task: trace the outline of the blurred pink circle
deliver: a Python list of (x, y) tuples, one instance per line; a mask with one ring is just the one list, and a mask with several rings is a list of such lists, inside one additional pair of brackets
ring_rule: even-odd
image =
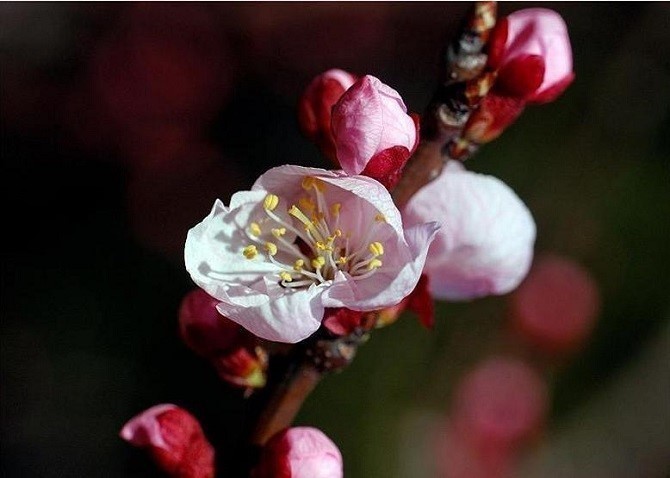
[(487, 360), (468, 373), (458, 386), (452, 411), (455, 427), (460, 435), (470, 440), (476, 448), (488, 450), (513, 449), (517, 447), (540, 430), (548, 408), (548, 396), (546, 384), (534, 369), (519, 359), (496, 357)]
[(600, 297), (597, 284), (585, 269), (570, 259), (551, 255), (537, 258), (526, 279), (510, 297), (508, 311), (513, 328), (522, 337), (541, 351), (548, 354), (558, 354), (572, 351), (584, 343), (594, 326), (600, 307)]

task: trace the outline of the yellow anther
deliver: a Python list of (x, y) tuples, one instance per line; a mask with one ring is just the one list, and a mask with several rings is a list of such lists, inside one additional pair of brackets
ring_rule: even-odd
[(314, 268), (318, 269), (324, 266), (325, 264), (325, 258), (322, 256), (317, 256), (316, 258), (312, 259), (311, 263)]
[(292, 205), (288, 212), (291, 215), (303, 223), (306, 229), (313, 229), (314, 227), (312, 223), (299, 208), (294, 205)]
[(382, 261), (378, 259), (375, 258), (370, 261), (367, 267), (368, 270), (370, 270), (378, 268), (382, 266)]
[(297, 259), (294, 263), (293, 269), (296, 271), (299, 271), (303, 269), (304, 264), (304, 260), (302, 259)]
[(279, 274), (281, 279), (286, 282), (291, 282), (293, 279), (290, 273), (284, 271)]
[(375, 221), (380, 222), (386, 222), (386, 218), (385, 217), (382, 213), (378, 213), (375, 217)]
[(341, 237), (342, 235), (342, 231), (340, 229), (336, 229), (334, 232), (334, 236), (337, 237)]
[(349, 259), (345, 256), (341, 256), (343, 257), (338, 258), (337, 263), (340, 264), (346, 264), (348, 260)]
[(330, 206), (330, 210), (331, 212), (334, 216), (338, 216), (340, 213), (341, 207), (341, 203), (335, 203)]
[(278, 249), (275, 243), (268, 242), (267, 241), (264, 247), (270, 256), (273, 256), (277, 254)]
[(278, 206), (279, 202), (279, 197), (273, 194), (269, 194), (265, 197), (264, 202), (264, 208), (270, 211), (272, 211)]
[(253, 259), (258, 253), (257, 249), (255, 245), (248, 245), (242, 251), (244, 256), (248, 259)]
[(273, 228), (271, 231), (273, 236), (278, 238), (286, 234), (286, 228), (284, 227), (280, 227), (282, 228)]
[(303, 189), (309, 190), (313, 187), (322, 193), (325, 189), (325, 184), (320, 180), (312, 176), (308, 176), (303, 179), (302, 184)]
[(315, 244), (316, 248), (320, 250), (324, 250), (326, 249), (326, 245), (322, 242), (321, 241), (317, 241)]
[(262, 232), (260, 227), (258, 223), (254, 222), (252, 222), (249, 226), (249, 231), (251, 235), (255, 236), (259, 236)]
[(301, 208), (306, 210), (311, 213), (315, 208), (316, 206), (312, 198), (307, 197), (303, 197), (299, 199), (298, 203)]
[(380, 256), (384, 254), (384, 248), (381, 242), (374, 242), (369, 245), (369, 249), (370, 253), (374, 255), (376, 258), (376, 256)]

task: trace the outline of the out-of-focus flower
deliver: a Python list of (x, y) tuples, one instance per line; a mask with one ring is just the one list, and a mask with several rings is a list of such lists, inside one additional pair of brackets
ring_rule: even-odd
[(129, 421), (122, 429), (120, 433), (120, 437), (137, 447), (147, 448), (157, 465), (169, 475), (175, 478), (214, 478), (214, 449), (206, 438), (199, 423), (193, 416), (183, 409), (171, 404), (161, 404), (153, 407), (141, 413)]
[(535, 103), (546, 103), (554, 100), (567, 88), (574, 78), (571, 46), (566, 24), (560, 15), (552, 10), (540, 8), (530, 8), (514, 12), (499, 22), (491, 40), (493, 46), (489, 61), (490, 66), (499, 70), (495, 88), (504, 95), (516, 97)]
[(343, 465), (341, 453), (333, 441), (318, 429), (310, 427), (293, 427), (280, 432), (273, 436), (264, 447), (260, 463), (252, 474), (253, 478), (341, 478), (343, 474)]
[(430, 248), (424, 271), (430, 279), (429, 289), (437, 298), (453, 300), (466, 300), (493, 294), (504, 294), (515, 288), (525, 276), (531, 264), (536, 230), (534, 221), (527, 207), (509, 187), (496, 178), (467, 171), (458, 162), (450, 162), (438, 178), (420, 190), (409, 202), (403, 211), (403, 218), (407, 226), (431, 220), (439, 221), (443, 225)]
[(233, 385), (244, 388), (250, 391), (255, 388), (260, 388), (265, 385), (268, 362), (268, 355), (257, 339), (236, 323), (221, 315), (216, 308), (218, 301), (201, 289), (196, 289), (185, 296), (180, 307), (179, 316), (180, 333), (185, 343), (197, 354), (211, 361), (221, 379)]
[(298, 109), (299, 123), (304, 134), (318, 145), (327, 157), (337, 164), (335, 145), (331, 129), (331, 112), (333, 107), (345, 92), (349, 88), (355, 83), (356, 77), (345, 71), (337, 69), (331, 69), (315, 77), (306, 89), (300, 100)]
[(387, 190), (377, 182), (364, 176), (348, 176), (344, 173), (288, 165), (271, 169), (258, 179), (251, 190), (235, 193), (228, 208), (218, 200), (207, 218), (188, 232), (185, 248), (185, 264), (194, 281), (208, 293), (219, 300), (218, 311), (263, 339), (292, 343), (304, 339), (319, 328), (326, 307), (371, 311), (397, 304), (414, 289), (423, 269), (426, 252), (438, 228), (437, 223), (424, 223), (404, 230), (400, 215)]
[(338, 160), (342, 168), (351, 175), (362, 173), (371, 176), (388, 186), (389, 178), (392, 185), (398, 180), (399, 174), (418, 141), (417, 122), (407, 114), (407, 109), (398, 92), (383, 83), (373, 76), (367, 75), (360, 79), (344, 93), (332, 110), (332, 130)]
[(506, 450), (513, 450), (535, 435), (542, 428), (548, 405), (548, 395), (544, 381), (531, 367), (518, 359), (495, 357), (486, 360), (466, 375), (457, 387), (452, 408), (452, 419), (456, 432), (483, 453), (497, 454)]
[(570, 259), (556, 256), (544, 256), (536, 260), (527, 277), (509, 299), (508, 314), (515, 332), (541, 352), (552, 355), (571, 352), (584, 343), (593, 328), (600, 306), (600, 298), (597, 284), (585, 269)]

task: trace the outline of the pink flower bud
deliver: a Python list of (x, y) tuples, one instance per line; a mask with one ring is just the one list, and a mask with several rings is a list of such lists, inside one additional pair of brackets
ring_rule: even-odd
[(120, 432), (120, 437), (136, 447), (148, 448), (156, 464), (170, 476), (176, 478), (214, 478), (214, 449), (205, 437), (201, 427), (197, 420), (185, 410), (171, 404), (156, 405), (131, 419)]
[(264, 448), (259, 466), (255, 470), (252, 476), (256, 478), (343, 478), (343, 466), (341, 453), (335, 444), (320, 430), (310, 427), (293, 427), (278, 433), (271, 438)]
[(179, 313), (179, 321), (181, 337), (190, 349), (199, 355), (205, 357), (213, 357), (241, 342), (241, 337), (244, 332), (242, 327), (223, 316), (217, 311), (216, 306), (219, 302), (201, 289), (195, 289), (187, 294), (182, 301)]
[(491, 38), (491, 51), (489, 59), (489, 65), (499, 70), (495, 89), (503, 94), (536, 103), (546, 103), (554, 100), (567, 88), (574, 78), (571, 47), (566, 25), (561, 16), (552, 10), (537, 8), (531, 8), (515, 12), (499, 22)]
[(461, 381), (456, 390), (452, 412), (453, 423), (458, 434), (469, 441), (477, 449), (493, 456), (518, 447), (540, 430), (546, 414), (548, 405), (548, 394), (544, 381), (531, 367), (516, 359), (498, 357), (489, 359), (480, 364)]
[(586, 270), (572, 260), (555, 256), (545, 256), (536, 261), (525, 280), (510, 297), (508, 312), (513, 326), (517, 333), (541, 352), (552, 355), (570, 352), (582, 345), (593, 328), (600, 306), (600, 299), (597, 285)]
[(535, 225), (529, 210), (513, 191), (497, 178), (467, 171), (458, 162), (450, 162), (438, 178), (421, 189), (409, 202), (402, 213), (406, 227), (429, 220), (439, 222), (442, 226), (429, 249), (424, 272), (430, 279), (429, 290), (437, 298), (456, 300), (466, 300), (493, 294), (504, 294), (515, 288), (525, 276), (531, 264), (535, 237)]
[(345, 71), (337, 69), (331, 69), (315, 77), (306, 89), (300, 100), (298, 110), (299, 122), (303, 133), (320, 147), (326, 156), (337, 163), (334, 140), (331, 130), (331, 112), (333, 107), (345, 92), (356, 81), (356, 77)]
[[(384, 84), (377, 78), (367, 75), (356, 82), (342, 97), (334, 107), (332, 113), (332, 130), (337, 153), (337, 158), (342, 168), (350, 175), (361, 174), (375, 157), (392, 148), (398, 148), (402, 154), (400, 168), (402, 167), (413, 150), (418, 140), (417, 127), (413, 118), (408, 115), (406, 107), (397, 91)], [(398, 163), (394, 157), (393, 164)], [(393, 157), (399, 153), (392, 153)]]

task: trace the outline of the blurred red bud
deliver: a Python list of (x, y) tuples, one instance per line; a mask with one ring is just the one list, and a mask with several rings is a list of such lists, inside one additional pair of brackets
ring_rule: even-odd
[(299, 101), (298, 114), (300, 126), (304, 134), (318, 145), (326, 156), (336, 164), (337, 162), (333, 137), (331, 130), (331, 110), (347, 89), (353, 85), (357, 78), (353, 75), (345, 71), (337, 69), (331, 69), (315, 77), (306, 89)]
[(197, 354), (203, 357), (212, 357), (234, 346), (240, 342), (245, 332), (241, 326), (221, 315), (215, 308), (219, 301), (208, 294), (203, 290), (198, 288), (188, 293), (182, 301), (179, 312), (179, 323), (181, 336), (185, 343)]
[(480, 144), (487, 143), (495, 139), (510, 125), (518, 118), (525, 108), (525, 102), (517, 98), (510, 96), (501, 96), (492, 91), (480, 102), (479, 106), (471, 115), (463, 131), (463, 135), (466, 140)]
[(197, 420), (185, 410), (170, 404), (164, 404), (155, 406), (137, 415), (124, 426), (120, 433), (121, 438), (138, 447), (147, 448), (157, 465), (170, 476), (174, 478), (214, 478), (214, 449), (205, 437), (201, 427)]
[(259, 465), (252, 474), (252, 478), (343, 478), (343, 466), (341, 453), (334, 442), (318, 429), (310, 427), (294, 427), (282, 431), (273, 436), (264, 447)]
[(338, 308), (334, 309), (326, 309), (326, 310), (322, 324), (332, 333), (339, 336), (347, 335), (364, 326), (364, 313), (359, 311), (355, 311), (345, 308)]
[(245, 388), (249, 392), (253, 389), (261, 388), (265, 386), (267, 379), (268, 355), (264, 348), (259, 345), (255, 346), (249, 344), (233, 348), (221, 353), (212, 359), (212, 362), (215, 367), (220, 378), (225, 381), (238, 387)]
[(556, 355), (572, 352), (584, 344), (593, 328), (600, 308), (600, 298), (597, 284), (585, 269), (570, 259), (552, 255), (539, 257), (532, 266), (529, 274), (516, 291), (509, 297), (508, 316), (516, 333), (543, 354)]

